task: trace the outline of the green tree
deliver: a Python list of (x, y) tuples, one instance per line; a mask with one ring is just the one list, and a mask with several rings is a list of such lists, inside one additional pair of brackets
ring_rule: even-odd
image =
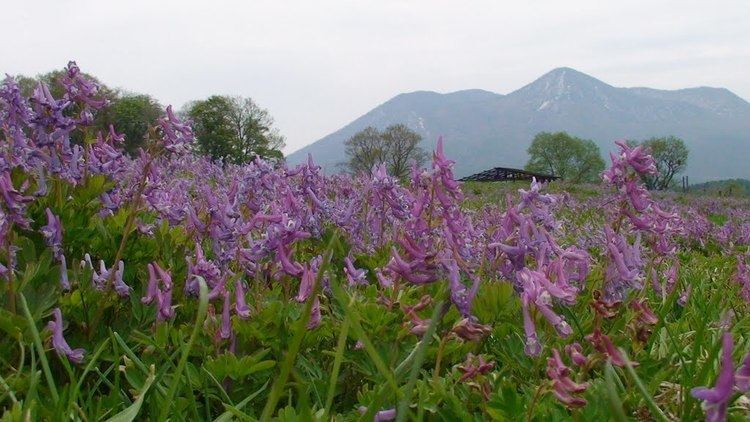
[(144, 94), (130, 94), (112, 100), (108, 108), (98, 115), (94, 125), (101, 129), (108, 128), (109, 124), (113, 125), (118, 133), (122, 133), (125, 138), (123, 146), (126, 152), (132, 155), (136, 153), (141, 146), (143, 146), (148, 128), (153, 125), (159, 117), (163, 116), (164, 111), (161, 105), (153, 98)]
[(550, 174), (574, 183), (587, 182), (596, 182), (599, 178), (599, 174), (604, 170), (605, 164), (601, 157), (599, 147), (592, 141), (574, 137), (564, 132), (551, 133), (547, 132), (541, 132), (535, 136), (527, 151), (530, 157), (525, 167), (526, 170), (530, 171)]
[(222, 96), (214, 95), (205, 100), (196, 101), (187, 105), (185, 113), (193, 122), (197, 143), (197, 148), (199, 152), (210, 156), (212, 159), (235, 163), (243, 163), (251, 160), (258, 156), (266, 158), (281, 159), (283, 155), (280, 150), (284, 145), (284, 139), (273, 125), (274, 121), (267, 110), (261, 108), (249, 98)]
[(426, 155), (419, 145), (423, 137), (403, 124), (396, 124), (388, 127), (382, 132), (373, 127), (367, 127), (354, 135), (345, 142), (345, 151), (348, 158), (346, 165), (350, 173), (369, 173), (375, 165), (385, 163), (389, 174), (400, 179), (408, 176), (411, 164), (415, 162), (420, 165), (424, 163)]
[(675, 175), (680, 173), (686, 168), (689, 152), (687, 147), (682, 139), (674, 136), (652, 138), (642, 142), (642, 145), (648, 148), (655, 162), (658, 173), (652, 176), (647, 176), (642, 179), (649, 189), (663, 190), (669, 188)]

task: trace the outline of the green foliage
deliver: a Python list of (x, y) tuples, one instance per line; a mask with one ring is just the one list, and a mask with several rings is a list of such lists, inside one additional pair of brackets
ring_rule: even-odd
[(193, 102), (186, 107), (185, 113), (193, 122), (199, 152), (209, 156), (213, 159), (234, 163), (244, 163), (252, 160), (257, 156), (265, 158), (278, 159), (283, 157), (280, 151), (284, 144), (284, 139), (273, 126), (274, 121), (267, 110), (261, 108), (250, 98), (222, 96), (215, 95), (206, 99)]
[[(674, 136), (666, 136), (668, 137), (651, 138), (640, 143), (648, 148), (655, 162), (657, 169), (657, 174), (652, 176), (644, 176), (643, 180), (648, 189), (664, 190), (671, 187), (674, 176), (681, 173), (687, 166), (689, 152), (683, 140)], [(631, 141), (630, 144), (638, 144)]]
[[(616, 319), (598, 319), (589, 304), (595, 299), (587, 288), (572, 307), (553, 306), (571, 322), (573, 335), (561, 340), (541, 315), (534, 315), (545, 350), (536, 358), (525, 356), (520, 302), (512, 284), (491, 274), (478, 274), (483, 280), (472, 310), (480, 322), (493, 326), (491, 334), (478, 342), (465, 342), (450, 331), (461, 318), (454, 309), (442, 315), (436, 302), (418, 314), (433, 321), (434, 335), (421, 340), (406, 329), (402, 307), (415, 304), (425, 294), (444, 299), (445, 285), (349, 288), (344, 277), (342, 261), (351, 249), (330, 230), (321, 239), (300, 241), (296, 254), (307, 257), (330, 253), (328, 293), (320, 295), (323, 320), (316, 330), (305, 330), (312, 301), (302, 304), (289, 300), (299, 281), (286, 276), (272, 284), (247, 279), (253, 314), (249, 320), (232, 319), (237, 338), (235, 344), (216, 338), (217, 310), (202, 310), (200, 300), (180, 299), (175, 320), (157, 323), (154, 306), (139, 303), (147, 284), (146, 263), (156, 260), (172, 270), (176, 294), (182, 291), (192, 238), (180, 228), (158, 225), (150, 236), (134, 231), (124, 253), (126, 282), (134, 288), (131, 300), (121, 300), (92, 288), (89, 271), (69, 263), (72, 293), (58, 290), (59, 268), (37, 230), (44, 222), (44, 208), (49, 207), (63, 220), (65, 249), (72, 256), (90, 255), (111, 263), (125, 227), (125, 211), (102, 217), (98, 198), (113, 185), (100, 175), (77, 186), (51, 179), (50, 194), (29, 206), (35, 230), (17, 232), (18, 290), (25, 304), (14, 313), (6, 306), (0, 309), (0, 404), (2, 420), (90, 419), (145, 420), (165, 416), (177, 420), (258, 420), (263, 414), (273, 420), (360, 420), (360, 405), (373, 412), (402, 405), (401, 418), (423, 420), (557, 420), (662, 419), (696, 420), (703, 416), (699, 403), (688, 395), (691, 387), (710, 384), (716, 378), (722, 320), (728, 310), (735, 310), (736, 358), (747, 354), (750, 317), (732, 278), (735, 258), (714, 245), (684, 249), (678, 289), (691, 285), (694, 297), (683, 307), (676, 305), (677, 293), (663, 300), (648, 290), (646, 294), (660, 321), (648, 338), (639, 340), (630, 334), (637, 328), (635, 313), (624, 306)], [(587, 369), (575, 369), (576, 382), (589, 382), (586, 408), (569, 410), (554, 398), (545, 368), (550, 351), (577, 340), (591, 353), (585, 337), (597, 324), (639, 366), (616, 368), (597, 361)], [(73, 366), (55, 354), (48, 342), (50, 331), (44, 328), (54, 306), (60, 306), (66, 318), (65, 336), (72, 347), (86, 347), (87, 357), (81, 366)], [(478, 203), (500, 203), (521, 184), (477, 184)], [(470, 351), (496, 364), (489, 373), (461, 382), (461, 367)], [(571, 225), (602, 224), (603, 215), (595, 209), (579, 213), (563, 211), (562, 218)], [(354, 257), (358, 267), (372, 269), (386, 265), (389, 255), (386, 248)], [(593, 288), (600, 286), (604, 268), (594, 266), (586, 283)], [(593, 186), (576, 186), (573, 193), (583, 198), (597, 194)], [(731, 414), (739, 419), (748, 412), (737, 407)], [(570, 185), (552, 184), (551, 189), (568, 190)], [(16, 173), (14, 183), (23, 183), (24, 174)], [(154, 221), (146, 212), (138, 217), (143, 221)], [(717, 224), (727, 219), (723, 216), (712, 216)]]
[(572, 183), (595, 182), (599, 180), (599, 175), (604, 169), (604, 164), (598, 147), (592, 140), (586, 140), (571, 136), (564, 132), (551, 133), (547, 132), (537, 134), (528, 149), (529, 160), (525, 167), (526, 170), (554, 175)]
[(144, 147), (146, 135), (150, 126), (154, 125), (158, 118), (162, 117), (164, 113), (162, 106), (154, 99), (148, 95), (142, 94), (129, 94), (113, 99), (106, 109), (99, 113), (96, 123), (100, 129), (106, 129), (110, 123), (125, 137), (123, 148), (133, 157), (140, 147)]

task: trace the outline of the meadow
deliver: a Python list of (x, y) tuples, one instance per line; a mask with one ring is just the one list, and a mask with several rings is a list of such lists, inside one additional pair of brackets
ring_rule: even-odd
[(381, 167), (364, 176), (326, 175), (313, 159), (295, 168), (259, 159), (243, 165), (215, 163), (191, 153), (192, 129), (169, 110), (150, 130), (146, 146), (135, 158), (123, 154), (116, 127), (105, 133), (90, 133), (91, 112), (104, 105), (94, 85), (72, 64), (59, 82), (66, 94), (56, 99), (42, 83), (27, 99), (10, 77), (0, 86), (0, 405), (2, 420), (338, 420), (744, 420), (750, 418), (750, 315), (750, 202), (746, 199), (649, 192), (640, 179), (656, 170), (647, 150), (619, 142), (599, 185), (456, 183), (440, 141), (428, 168), (414, 168), (408, 181), (395, 180)]

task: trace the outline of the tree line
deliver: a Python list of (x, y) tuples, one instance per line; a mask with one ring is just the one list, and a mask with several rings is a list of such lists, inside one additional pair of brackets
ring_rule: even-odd
[[(285, 144), (285, 139), (274, 125), (274, 120), (268, 111), (260, 106), (251, 99), (238, 96), (213, 95), (205, 99), (192, 101), (186, 104), (179, 113), (184, 118), (191, 119), (196, 137), (195, 152), (209, 156), (214, 160), (230, 163), (243, 163), (258, 157), (275, 160), (283, 159), (282, 149)], [(111, 124), (125, 137), (122, 147), (129, 155), (136, 155), (144, 143), (149, 127), (165, 114), (165, 108), (152, 96), (109, 87), (93, 75), (85, 75), (97, 82), (100, 86), (99, 93), (108, 100), (108, 106), (98, 111), (89, 130), (107, 132)], [(63, 90), (58, 80), (64, 74), (64, 70), (56, 70), (33, 77), (19, 75), (15, 77), (24, 95), (31, 96), (40, 82), (46, 83), (55, 98), (62, 98)], [(82, 142), (80, 133), (72, 136), (72, 142)]]
[[(345, 141), (346, 162), (342, 164), (348, 171), (354, 174), (372, 171), (376, 165), (384, 164), (390, 174), (400, 179), (408, 176), (411, 165), (424, 163), (426, 155), (420, 146), (422, 137), (404, 124), (394, 124), (381, 131), (371, 126), (356, 133)], [(529, 159), (525, 166), (525, 170), (557, 176), (571, 183), (597, 183), (605, 166), (600, 150), (594, 141), (573, 136), (565, 132), (541, 132), (536, 135), (527, 150)], [(643, 141), (628, 140), (630, 146), (641, 145), (649, 149), (655, 161), (658, 175), (644, 176), (643, 181), (650, 190), (663, 190), (669, 188), (672, 184), (674, 177), (685, 169), (688, 156), (688, 150), (683, 140), (673, 136), (651, 138)]]

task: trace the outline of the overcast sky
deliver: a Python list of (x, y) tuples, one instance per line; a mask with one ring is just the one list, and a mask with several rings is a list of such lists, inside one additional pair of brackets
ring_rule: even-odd
[(0, 48), (0, 72), (33, 75), (64, 66), (70, 58), (108, 85), (152, 95), (164, 104), (180, 105), (216, 93), (248, 96), (270, 111), (287, 140), (288, 153), (331, 133), (398, 93), (419, 90), (446, 92), (474, 88), (509, 93), (556, 67), (569, 66), (616, 86), (644, 86), (667, 89), (703, 86), (725, 87), (750, 100), (750, 0), (675, 1), (437, 1), (191, 1), (137, 1), (5, 0), (0, 17), (3, 39)]

